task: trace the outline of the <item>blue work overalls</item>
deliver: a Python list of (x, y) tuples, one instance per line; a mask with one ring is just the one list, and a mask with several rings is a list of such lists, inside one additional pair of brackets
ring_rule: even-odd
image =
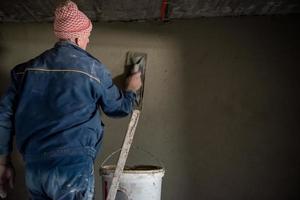
[(57, 200), (68, 199), (91, 199), (93, 195), (94, 180), (93, 173), (93, 162), (101, 145), (103, 134), (103, 124), (101, 123), (99, 107), (110, 117), (122, 117), (127, 115), (132, 111), (132, 107), (135, 97), (134, 93), (119, 90), (112, 82), (111, 74), (101, 62), (73, 43), (66, 41), (60, 41), (52, 48), (29, 61), (16, 66), (11, 73), (11, 83), (7, 91), (0, 101), (0, 155), (8, 155), (12, 150), (12, 140), (15, 133), (17, 147), (23, 156), (26, 166), (26, 184), (33, 199), (53, 199)]

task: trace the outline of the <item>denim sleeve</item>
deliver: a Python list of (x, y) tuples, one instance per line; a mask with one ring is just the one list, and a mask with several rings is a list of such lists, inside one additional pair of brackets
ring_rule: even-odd
[(111, 74), (106, 70), (105, 69), (103, 75), (101, 78), (101, 93), (100, 97), (99, 102), (98, 102), (102, 109), (105, 114), (110, 117), (121, 117), (126, 116), (130, 113), (132, 112), (133, 104), (135, 100), (136, 95), (132, 92), (124, 91), (120, 90), (117, 86), (113, 84)]
[(14, 131), (14, 115), (16, 96), (16, 83), (12, 74), (11, 82), (7, 90), (0, 100), (0, 155), (7, 155), (11, 153), (12, 152), (12, 148)]

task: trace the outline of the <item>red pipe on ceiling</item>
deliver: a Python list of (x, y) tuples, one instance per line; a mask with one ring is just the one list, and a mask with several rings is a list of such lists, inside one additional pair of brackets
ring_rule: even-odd
[(168, 0), (163, 0), (161, 6), (161, 16), (160, 17), (161, 21), (164, 21), (166, 17), (167, 9)]

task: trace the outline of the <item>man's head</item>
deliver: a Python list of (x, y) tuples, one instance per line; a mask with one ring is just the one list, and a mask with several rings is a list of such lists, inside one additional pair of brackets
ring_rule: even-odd
[(86, 49), (89, 39), (90, 33), (92, 29), (92, 25), (91, 21), (84, 13), (80, 11), (75, 3), (71, 1), (66, 1), (66, 2), (58, 7), (55, 11), (54, 28), (54, 32), (57, 38), (61, 40), (70, 40), (75, 43), (80, 47), (84, 49)]

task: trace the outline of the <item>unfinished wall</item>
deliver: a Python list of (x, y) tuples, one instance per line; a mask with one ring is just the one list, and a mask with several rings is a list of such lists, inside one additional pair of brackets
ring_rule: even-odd
[[(164, 179), (162, 199), (167, 200), (196, 199), (214, 200), (219, 199), (254, 199), (258, 200), (275, 199), (299, 199), (300, 162), (299, 153), (299, 116), (300, 111), (299, 98), (299, 45), (299, 17), (253, 17), (249, 18), (221, 18), (174, 22), (166, 24), (130, 23), (95, 23), (88, 51), (100, 59), (108, 66), (115, 77), (122, 74), (127, 50), (141, 51), (148, 53), (148, 60), (143, 113), (137, 131), (134, 144), (150, 152), (163, 161), (167, 171)], [(51, 24), (0, 24), (0, 93), (2, 94), (9, 81), (9, 70), (15, 65), (37, 55), (45, 49), (52, 47), (55, 40), (52, 34)], [(96, 162), (96, 197), (101, 200), (101, 189), (98, 170), (105, 156), (121, 146), (128, 119), (112, 119), (104, 118), (106, 129), (103, 150)], [(26, 190), (24, 186), (24, 172), (22, 158), (15, 152), (14, 159), (18, 176), (15, 190), (9, 194), (9, 199), (26, 199)], [(137, 151), (132, 151), (130, 163), (156, 163), (158, 162)]]

